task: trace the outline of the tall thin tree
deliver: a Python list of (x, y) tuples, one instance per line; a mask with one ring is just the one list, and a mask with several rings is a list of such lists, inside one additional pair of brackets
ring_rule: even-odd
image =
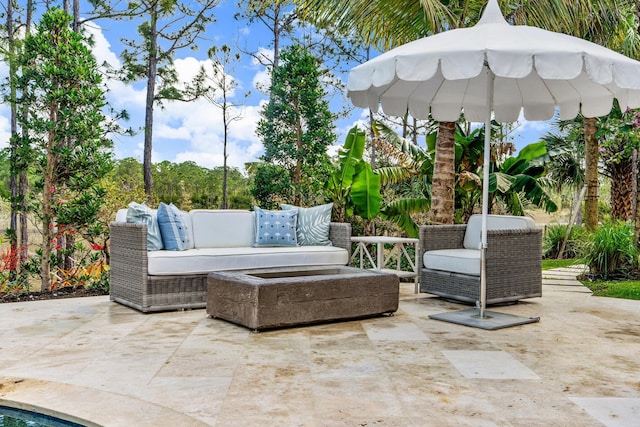
[(229, 45), (223, 45), (219, 47), (215, 46), (209, 49), (208, 56), (211, 61), (210, 68), (202, 67), (197, 80), (203, 91), (203, 97), (213, 105), (221, 110), (223, 122), (223, 168), (222, 201), (220, 208), (227, 209), (228, 205), (227, 198), (227, 181), (228, 169), (227, 164), (228, 156), (227, 149), (231, 122), (242, 119), (242, 113), (239, 108), (243, 104), (236, 101), (236, 91), (240, 84), (230, 75), (235, 71), (234, 62), (240, 61), (240, 53), (233, 54)]
[[(20, 116), (23, 120), (20, 124), (27, 134), (30, 146), (36, 158), (34, 162), (38, 170), (38, 209), (33, 211), (41, 220), (41, 231), (43, 238), (39, 253), (41, 258), (40, 267), (41, 291), (48, 291), (51, 285), (51, 258), (56, 229), (62, 225), (85, 225), (93, 220), (100, 206), (103, 193), (96, 183), (109, 169), (110, 153), (104, 150), (112, 144), (104, 138), (102, 129), (105, 119), (102, 109), (105, 104), (105, 94), (95, 60), (82, 36), (71, 29), (72, 17), (60, 9), (52, 8), (43, 15), (35, 33), (25, 39), (24, 48), (18, 58), (18, 65), (22, 67), (22, 74), (13, 76), (18, 92), (16, 100), (19, 109), (27, 109), (28, 114)], [(68, 146), (71, 135), (75, 143), (73, 147)]]
[(145, 192), (150, 202), (152, 197), (152, 157), (154, 110), (155, 105), (165, 100), (190, 100), (178, 86), (178, 78), (173, 62), (176, 53), (183, 48), (196, 48), (195, 42), (199, 39), (209, 23), (214, 19), (212, 10), (219, 4), (220, 0), (196, 0), (189, 2), (178, 0), (139, 0), (144, 21), (137, 29), (141, 40), (124, 40), (127, 47), (122, 54), (125, 80), (129, 82), (144, 79), (146, 83), (143, 168)]

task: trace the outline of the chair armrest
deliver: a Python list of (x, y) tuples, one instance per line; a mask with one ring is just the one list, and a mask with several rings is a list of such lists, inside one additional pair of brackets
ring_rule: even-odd
[(542, 230), (538, 229), (527, 229), (525, 230), (488, 230), (487, 235), (486, 268), (488, 280), (491, 275), (513, 275), (513, 277), (530, 277), (537, 281), (539, 275), (541, 281), (542, 261)]
[(138, 304), (142, 305), (147, 279), (148, 268), (147, 247), (147, 228), (145, 224), (137, 223), (121, 223), (111, 222), (110, 227), (110, 252), (111, 256), (110, 275), (110, 292), (112, 299), (117, 298), (134, 301)]
[(466, 229), (466, 224), (456, 224), (454, 225), (427, 225), (419, 227), (419, 241), (420, 255), (419, 259), (422, 266), (423, 253), (427, 251), (443, 249), (454, 249), (463, 247), (464, 236)]
[(351, 233), (352, 229), (350, 223), (341, 223), (331, 222), (330, 225), (329, 239), (332, 241), (333, 246), (344, 248), (348, 251), (350, 260), (351, 254)]

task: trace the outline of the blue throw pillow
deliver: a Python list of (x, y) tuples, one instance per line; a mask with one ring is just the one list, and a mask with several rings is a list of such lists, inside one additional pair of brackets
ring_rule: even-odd
[(297, 246), (296, 230), (297, 212), (293, 210), (271, 211), (262, 209), (255, 206), (256, 241), (253, 247), (268, 246)]
[(188, 225), (184, 220), (181, 211), (173, 204), (167, 205), (161, 202), (157, 212), (158, 222), (165, 250), (187, 250), (191, 245), (189, 234)]
[(131, 223), (142, 223), (146, 224), (147, 230), (147, 251), (163, 250), (163, 243), (160, 229), (158, 224), (156, 212), (144, 204), (140, 204), (133, 202), (128, 205), (126, 217), (126, 222)]
[(296, 210), (298, 214), (297, 228), (296, 226), (298, 244), (302, 246), (314, 246), (318, 245), (331, 247), (332, 243), (329, 239), (330, 226), (333, 203), (308, 208), (304, 208), (286, 204), (281, 204), (282, 210)]

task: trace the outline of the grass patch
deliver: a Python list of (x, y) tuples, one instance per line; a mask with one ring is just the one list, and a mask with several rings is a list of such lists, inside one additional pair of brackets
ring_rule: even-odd
[[(592, 291), (594, 296), (598, 296), (636, 300), (640, 300), (640, 280), (597, 280), (593, 281), (585, 280), (581, 280), (581, 283)], [(555, 268), (568, 267), (578, 264), (580, 264), (584, 261), (580, 259), (542, 259), (542, 269), (547, 270)]]
[(586, 281), (582, 282), (584, 286), (588, 287), (595, 296), (600, 296), (616, 298), (620, 298), (636, 300), (640, 300), (640, 280), (627, 280), (605, 281), (604, 280), (591, 282)]
[(547, 270), (555, 268), (567, 267), (572, 266), (579, 263), (579, 260), (573, 259), (542, 259), (542, 269)]

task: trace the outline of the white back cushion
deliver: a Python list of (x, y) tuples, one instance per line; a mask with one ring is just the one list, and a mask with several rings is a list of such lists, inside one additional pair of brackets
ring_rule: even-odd
[(249, 211), (237, 210), (193, 210), (189, 212), (191, 217), (193, 233), (193, 239), (195, 248), (238, 247), (250, 247), (255, 242), (254, 213)]
[[(536, 229), (535, 224), (532, 218), (523, 216), (492, 215), (488, 215), (487, 222), (487, 230), (501, 230), (524, 229)], [(467, 249), (481, 249), (481, 241), (482, 215), (478, 214), (470, 217), (466, 230), (463, 245)]]
[(182, 217), (186, 224), (187, 228), (187, 232), (189, 235), (189, 237), (187, 241), (188, 243), (186, 249), (193, 249), (195, 246), (193, 231), (193, 226), (191, 216), (188, 211), (184, 211), (180, 210)]
[(120, 223), (126, 223), (126, 218), (128, 209), (126, 208), (122, 209), (119, 209), (116, 214), (115, 221), (115, 222)]

